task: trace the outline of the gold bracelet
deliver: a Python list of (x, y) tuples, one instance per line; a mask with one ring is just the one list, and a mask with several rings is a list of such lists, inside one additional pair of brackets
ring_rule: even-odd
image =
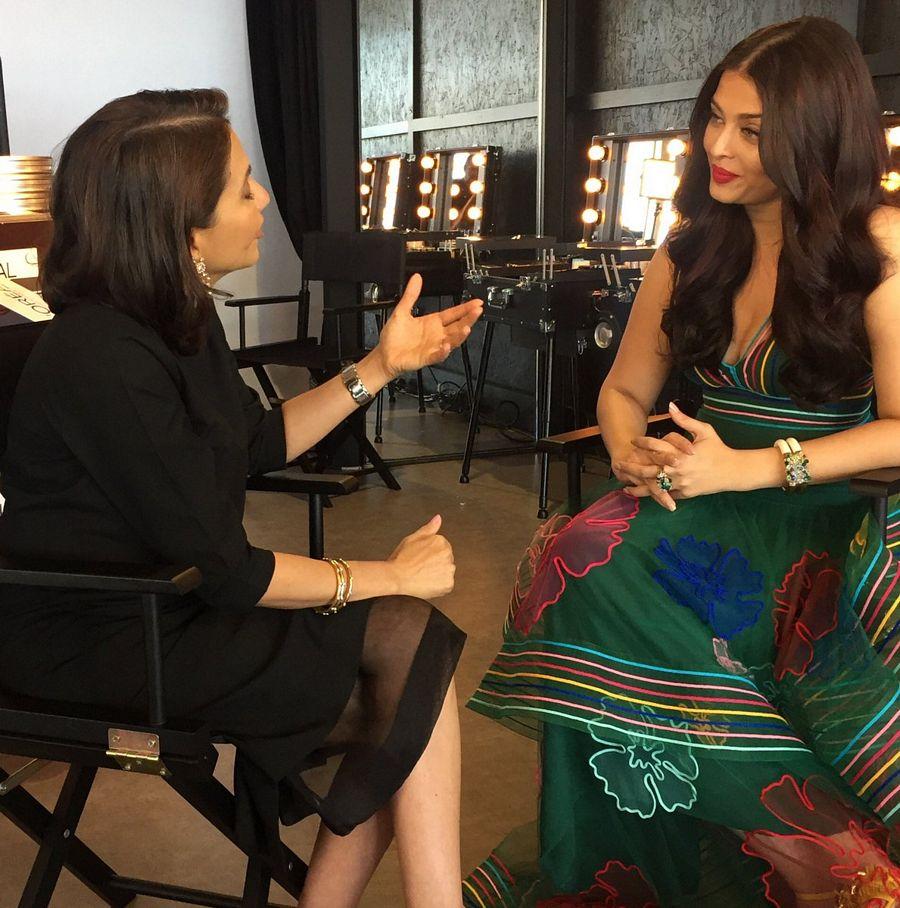
[(340, 558), (336, 559), (326, 558), (334, 570), (336, 579), (336, 590), (334, 595), (328, 603), (313, 610), (318, 614), (325, 615), (334, 615), (345, 607), (348, 603), (352, 594), (352, 573), (346, 561)]
[(774, 446), (779, 450), (783, 457), (785, 468), (785, 484), (781, 487), (786, 491), (797, 492), (802, 491), (811, 480), (808, 458), (804, 454), (799, 443), (794, 437), (783, 439), (779, 439), (774, 442)]

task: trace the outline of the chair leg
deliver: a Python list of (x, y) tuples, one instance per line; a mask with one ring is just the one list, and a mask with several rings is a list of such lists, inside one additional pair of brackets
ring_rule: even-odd
[[(182, 770), (174, 770), (166, 778), (166, 782), (183, 798), (231, 841), (237, 845), (234, 827), (234, 797), (215, 777), (204, 772), (189, 772)], [(275, 881), (294, 897), (299, 897), (306, 874), (306, 864), (283, 844), (281, 850), (281, 860), (277, 866), (267, 865), (267, 870)]]
[(383, 435), (382, 437), (383, 425), (384, 397), (384, 387), (378, 393), (376, 397), (376, 403), (375, 407), (376, 413), (374, 435), (374, 441), (377, 445), (383, 443)]
[(256, 364), (251, 368), (270, 404), (274, 406), (280, 404), (280, 397), (263, 365)]
[(469, 483), (469, 473), (472, 459), (476, 433), (478, 429), (479, 414), (493, 338), (495, 323), (491, 321), (486, 325), (474, 395), (472, 402), (464, 456), (460, 476), (460, 483), (465, 484)]
[(71, 765), (52, 815), (42, 833), (40, 847), (19, 902), (19, 908), (46, 908), (49, 904), (63, 866), (67, 863), (69, 848), (97, 771), (95, 767)]
[[(114, 889), (108, 884), (116, 876), (115, 872), (75, 835), (71, 834), (66, 841), (68, 850), (64, 865), (75, 877), (103, 901), (114, 908), (122, 908), (133, 901), (134, 895), (121, 889)], [(40, 845), (54, 816), (31, 795), (21, 787), (0, 797), (0, 813), (6, 816), (23, 832)], [(7, 776), (0, 769), (0, 782)]]
[(243, 908), (267, 908), (271, 879), (271, 875), (264, 861), (257, 855), (251, 855), (248, 859), (244, 887), (241, 904)]

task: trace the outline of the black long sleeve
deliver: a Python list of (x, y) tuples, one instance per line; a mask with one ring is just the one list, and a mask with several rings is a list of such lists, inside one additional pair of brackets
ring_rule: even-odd
[(218, 320), (212, 323), (206, 347), (194, 356), (179, 356), (167, 348), (155, 333), (107, 307), (85, 304), (63, 312), (47, 330), (27, 365), (13, 410), (3, 476), (8, 505), (0, 523), (0, 545), (11, 551), (73, 559), (146, 560), (196, 564), (205, 578), (197, 594), (212, 606), (240, 610), (254, 606), (268, 587), (274, 568), (273, 553), (250, 545), (241, 524), (247, 472), (281, 467), (286, 457), (281, 413), (266, 411), (238, 374)]

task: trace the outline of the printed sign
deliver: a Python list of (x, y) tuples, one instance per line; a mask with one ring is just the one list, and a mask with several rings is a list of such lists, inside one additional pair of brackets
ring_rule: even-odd
[(0, 276), (12, 280), (34, 278), (38, 277), (38, 250), (34, 247), (22, 249), (0, 249)]

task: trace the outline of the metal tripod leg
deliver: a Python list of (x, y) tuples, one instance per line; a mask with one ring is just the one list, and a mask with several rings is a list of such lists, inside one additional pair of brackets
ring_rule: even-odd
[(459, 482), (465, 484), (469, 482), (469, 473), (478, 423), (480, 409), (495, 326), (495, 322), (487, 322), (479, 365), (478, 376), (475, 388), (475, 395), (472, 404), (466, 442), (465, 452)]
[[(543, 434), (545, 438), (550, 435), (550, 419), (555, 338), (553, 334), (548, 334), (546, 346), (546, 371), (542, 414), (543, 418)], [(545, 450), (539, 453), (540, 463), (540, 482), (538, 519), (546, 519), (548, 515), (547, 503), (548, 499), (549, 475), (549, 455)]]

